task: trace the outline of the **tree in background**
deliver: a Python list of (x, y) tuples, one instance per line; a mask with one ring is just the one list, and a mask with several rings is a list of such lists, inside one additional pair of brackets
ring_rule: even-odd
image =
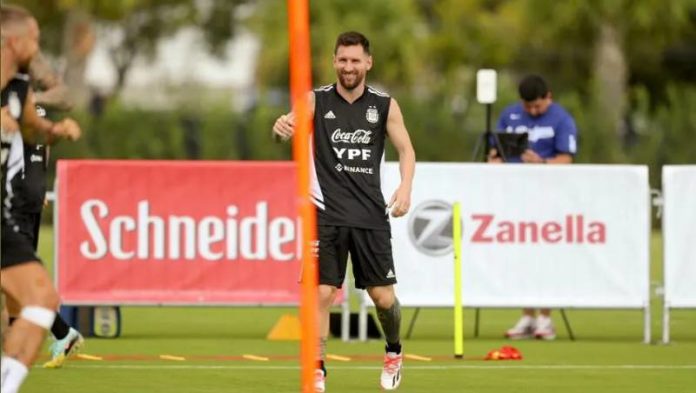
[[(485, 67), (499, 70), (498, 102), (493, 112), (517, 99), (516, 88), (518, 78), (528, 72), (542, 73), (551, 81), (555, 98), (575, 114), (580, 130), (580, 162), (628, 162), (652, 164), (695, 162), (696, 146), (689, 139), (696, 132), (694, 92), (696, 88), (696, 0), (598, 0), (576, 1), (518, 0), (323, 0), (310, 2), (314, 83), (321, 84), (334, 80), (331, 59), (336, 35), (347, 30), (361, 30), (371, 39), (376, 60), (369, 83), (398, 96), (421, 160), (444, 161), (467, 161), (484, 123), (484, 108), (475, 101), (475, 70)], [(56, 58), (64, 58), (75, 78), (65, 76), (73, 86), (79, 87), (90, 46), (90, 30), (100, 39), (108, 35), (112, 62), (119, 73), (117, 92), (124, 87), (134, 59), (156, 56), (159, 41), (189, 27), (201, 28), (211, 54), (222, 54), (224, 46), (243, 24), (257, 34), (262, 44), (255, 76), (257, 91), (254, 108), (242, 117), (227, 114), (231, 109), (223, 104), (201, 117), (201, 158), (251, 158), (276, 159), (290, 157), (287, 145), (268, 144), (268, 131), (275, 116), (288, 110), (288, 51), (286, 1), (277, 0), (14, 0), (33, 10), (42, 25), (44, 45)], [(126, 141), (105, 131), (98, 136), (104, 148), (93, 153), (117, 157), (184, 157), (177, 143)], [(141, 108), (135, 112), (118, 103), (107, 108), (103, 127), (113, 127), (118, 133), (129, 127), (134, 116), (158, 119), (182, 113), (149, 113)], [(176, 123), (152, 120), (159, 127), (177, 127)], [(178, 104), (191, 110), (198, 98), (185, 97), (193, 102)], [(137, 138), (144, 129), (140, 128), (128, 138)]]
[(185, 27), (197, 27), (203, 31), (210, 53), (221, 56), (225, 44), (235, 35), (237, 23), (234, 13), (237, 7), (249, 1), (245, 0), (121, 0), (115, 1), (93, 0), (15, 0), (17, 4), (25, 6), (34, 13), (42, 26), (44, 49), (64, 61), (64, 78), (79, 103), (84, 107), (90, 94), (89, 89), (85, 82), (85, 70), (87, 61), (97, 35), (103, 39), (106, 35), (99, 32), (108, 32), (108, 52), (117, 74), (116, 84), (110, 96), (117, 96), (123, 88), (134, 60), (140, 56), (150, 60), (156, 55), (157, 45), (163, 38), (170, 37)]
[[(465, 151), (472, 138), (457, 139), (463, 130), (473, 130), (483, 124), (482, 110), (475, 102), (475, 71), (483, 66), (500, 70), (499, 99), (501, 105), (516, 99), (516, 80), (525, 72), (543, 73), (552, 83), (556, 98), (570, 104), (581, 126), (581, 162), (626, 162), (634, 156), (628, 149), (637, 144), (639, 150), (647, 143), (655, 143), (656, 138), (638, 138), (635, 132), (647, 132), (674, 127), (657, 127), (652, 120), (662, 106), (687, 105), (676, 98), (692, 95), (675, 93), (669, 85), (694, 82), (696, 58), (693, 35), (696, 16), (696, 1), (626, 0), (551, 1), (546, 0), (442, 0), (364, 1), (325, 0), (312, 5), (313, 52), (316, 84), (326, 79), (331, 71), (328, 64), (333, 39), (338, 32), (353, 29), (364, 31), (375, 43), (376, 64), (370, 80), (404, 96), (405, 113), (420, 153), (438, 160), (462, 159), (447, 141)], [(264, 42), (278, 43), (263, 47), (259, 83), (262, 88), (284, 88), (287, 84), (286, 17), (276, 1), (258, 1), (256, 30)], [(650, 121), (634, 120), (633, 112), (649, 110), (641, 116)], [(646, 98), (650, 104), (637, 103)], [(688, 84), (682, 89), (694, 89)]]
[[(673, 72), (664, 60), (667, 52), (694, 29), (694, 20), (690, 16), (696, 9), (695, 1), (627, 0), (604, 1), (600, 0), (550, 2), (543, 0), (526, 0), (524, 8), (528, 29), (523, 47), (529, 48), (529, 56), (519, 58), (519, 65), (527, 67), (539, 67), (556, 76), (564, 85), (577, 86), (585, 97), (584, 101), (595, 118), (591, 123), (591, 132), (597, 132), (594, 143), (593, 155), (588, 158), (592, 161), (602, 161), (607, 159), (607, 154), (615, 155), (623, 140), (630, 140), (636, 134), (628, 118), (632, 110), (631, 88), (641, 87), (646, 89), (652, 108), (667, 102), (666, 90), (670, 84), (682, 82), (685, 75)], [(691, 61), (696, 62), (696, 55)]]
[[(365, 33), (371, 41), (372, 46), (379, 49), (371, 75), (371, 79), (392, 87), (407, 89), (416, 84), (421, 75), (423, 66), (428, 60), (422, 53), (425, 28), (420, 15), (412, 0), (393, 0), (375, 1), (367, 0), (331, 0), (310, 2), (310, 16), (311, 24), (313, 80), (315, 84), (326, 83), (335, 79), (331, 62), (336, 37), (341, 33), (348, 30), (357, 30)], [(274, 87), (287, 86), (289, 77), (286, 3), (281, 1), (260, 0), (250, 24), (253, 30), (261, 37), (264, 44), (257, 72), (259, 84), (265, 87)]]

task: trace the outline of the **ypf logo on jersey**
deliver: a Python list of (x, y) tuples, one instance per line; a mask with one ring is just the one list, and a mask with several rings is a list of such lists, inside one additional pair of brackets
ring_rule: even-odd
[(438, 200), (430, 200), (422, 203), (417, 206), (410, 215), (408, 226), (408, 232), (410, 240), (417, 250), (427, 255), (436, 256), (445, 255), (453, 251), (452, 222), (452, 207), (449, 203)]
[(379, 114), (377, 109), (376, 106), (369, 106), (366, 112), (366, 117), (367, 121), (373, 124), (376, 124), (379, 120)]

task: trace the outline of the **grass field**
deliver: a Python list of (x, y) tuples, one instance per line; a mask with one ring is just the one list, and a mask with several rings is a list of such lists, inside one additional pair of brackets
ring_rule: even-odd
[[(465, 310), (465, 359), (452, 359), (452, 311), (443, 309), (426, 309), (421, 312), (412, 338), (404, 342), (405, 351), (431, 360), (406, 360), (401, 392), (552, 392), (575, 393), (613, 392), (640, 393), (647, 392), (684, 393), (696, 390), (696, 310), (672, 311), (672, 345), (642, 344), (642, 313), (635, 311), (597, 311), (571, 310), (567, 312), (577, 339), (571, 342), (557, 317), (558, 339), (552, 342), (520, 341), (512, 343), (524, 354), (524, 361), (481, 361), (488, 351), (511, 342), (501, 339), (502, 332), (518, 318), (518, 310), (482, 310), (480, 338), (473, 339), (473, 310)], [(116, 339), (88, 339), (84, 353), (100, 357), (104, 360), (72, 360), (63, 369), (51, 370), (34, 367), (23, 389), (24, 393), (100, 393), (299, 392), (298, 344), (294, 342), (272, 342), (265, 340), (265, 335), (282, 314), (295, 313), (295, 309), (261, 308), (182, 308), (126, 307), (122, 309), (123, 323), (122, 337)], [(379, 390), (378, 380), (381, 364), (382, 343), (378, 341), (363, 343), (344, 343), (338, 340), (330, 340), (328, 353), (339, 356), (341, 360), (328, 360), (327, 392), (366, 392)], [(661, 246), (659, 236), (653, 236), (653, 282), (656, 287), (661, 281)], [(653, 342), (660, 338), (661, 299), (656, 297), (653, 302)], [(50, 228), (44, 228), (41, 249), (44, 260), (51, 260)], [(413, 309), (405, 309), (404, 328), (412, 316)], [(254, 355), (253, 361), (244, 355)]]

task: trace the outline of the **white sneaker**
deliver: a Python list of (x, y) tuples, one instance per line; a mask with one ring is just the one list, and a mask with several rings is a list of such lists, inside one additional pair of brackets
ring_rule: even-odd
[(534, 318), (527, 315), (523, 315), (518, 321), (514, 327), (506, 331), (505, 337), (511, 339), (525, 339), (534, 337), (536, 326)]
[(552, 321), (550, 317), (543, 316), (539, 316), (536, 321), (536, 328), (534, 331), (534, 336), (538, 339), (549, 340), (553, 340), (556, 338), (556, 334), (554, 326)]
[(314, 389), (316, 393), (321, 393), (325, 392), (325, 382), (326, 378), (325, 374), (322, 369), (316, 369), (315, 372), (315, 376)]
[(380, 384), (383, 390), (396, 390), (401, 382), (402, 372), (403, 354), (392, 352), (388, 352), (384, 357), (384, 364), (380, 379)]

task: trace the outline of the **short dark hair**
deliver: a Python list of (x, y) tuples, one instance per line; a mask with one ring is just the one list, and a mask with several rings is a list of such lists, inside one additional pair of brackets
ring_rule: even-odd
[(340, 34), (337, 38), (334, 51), (334, 54), (336, 54), (339, 46), (351, 46), (358, 45), (362, 46), (366, 54), (370, 55), (370, 45), (369, 41), (366, 36), (361, 33), (354, 31), (348, 31)]
[(31, 13), (24, 8), (19, 6), (13, 5), (5, 5), (3, 4), (0, 8), (0, 24), (2, 33), (1, 34), (3, 38), (5, 37), (9, 26), (16, 24), (20, 24), (25, 23), (33, 17)]
[(519, 85), (519, 92), (520, 98), (524, 101), (534, 101), (538, 99), (547, 97), (550, 90), (545, 80), (541, 76), (537, 75), (528, 75), (522, 79)]

